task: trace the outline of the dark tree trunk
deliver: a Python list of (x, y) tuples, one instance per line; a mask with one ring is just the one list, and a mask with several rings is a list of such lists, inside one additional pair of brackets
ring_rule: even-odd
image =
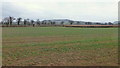
[(18, 27), (20, 25), (20, 21), (18, 21)]
[(12, 23), (12, 17), (9, 17), (10, 25), (11, 27)]

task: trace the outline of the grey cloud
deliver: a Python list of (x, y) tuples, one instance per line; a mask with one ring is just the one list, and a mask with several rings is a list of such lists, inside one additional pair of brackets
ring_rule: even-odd
[[(18, 5), (14, 5), (10, 2), (3, 2), (2, 5), (2, 17), (12, 16), (14, 17), (18, 17), (26, 10), (22, 8), (17, 6)], [(14, 1), (13, 3), (15, 3)]]
[[(99, 3), (98, 2), (94, 3), (86, 3), (82, 2), (84, 3), (69, 2), (65, 3), (67, 2), (50, 3), (46, 2), (47, 3), (37, 3), (39, 2), (30, 3), (28, 4), (27, 2), (23, 4), (24, 3), (22, 3), (18, 5), (17, 6), (16, 2), (3, 2), (2, 5), (2, 16), (4, 17), (9, 16), (20, 17), (24, 18), (37, 19), (50, 19), (61, 18), (59, 19), (65, 18), (75, 20), (82, 20), (86, 21), (84, 20), (93, 21), (113, 21), (117, 20), (117, 13), (116, 13), (117, 11), (116, 6), (118, 6), (113, 4), (115, 3), (101, 3), (103, 2)], [(114, 8), (115, 5), (115, 10)]]

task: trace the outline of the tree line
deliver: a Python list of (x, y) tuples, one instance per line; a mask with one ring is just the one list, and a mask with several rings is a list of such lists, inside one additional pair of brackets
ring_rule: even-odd
[[(44, 21), (40, 21), (38, 18), (36, 21), (31, 19), (26, 18), (28, 19), (23, 19), (20, 17), (16, 18), (11, 16), (7, 17), (5, 17), (1, 22), (2, 25), (9, 26), (13, 26), (13, 22), (16, 21), (14, 22), (18, 25), (16, 26), (21, 26), (22, 23), (22, 26), (33, 26), (34, 28), (35, 24), (37, 26), (41, 26), (48, 25), (51, 26), (49, 25), (54, 26), (55, 26), (56, 22), (50, 21), (52, 20), (47, 20), (47, 23), (44, 19)], [(113, 23), (109, 22), (107, 23), (102, 24), (104, 23), (95, 23), (97, 25), (113, 25)], [(85, 22), (86, 25), (91, 25), (94, 23), (91, 22)], [(60, 21), (62, 22), (59, 24), (63, 26), (65, 22), (64, 21)], [(74, 22), (75, 21), (69, 21), (69, 23), (71, 26)], [(80, 24), (82, 22), (77, 21), (77, 24)]]
[[(46, 21), (40, 21), (38, 18), (36, 21), (31, 19), (27, 19), (29, 18), (25, 19), (20, 18), (22, 17), (16, 18), (10, 16), (8, 17), (4, 17), (6, 18), (2, 19), (1, 23), (2, 25), (11, 26), (13, 25), (14, 21), (16, 22), (17, 26), (20, 26), (22, 22), (23, 26), (33, 26), (34, 27), (36, 23), (37, 26), (42, 25), (50, 24), (51, 25), (55, 25), (55, 22), (49, 21), (49, 23), (44, 22)], [(63, 22), (62, 21), (62, 23), (63, 23)]]

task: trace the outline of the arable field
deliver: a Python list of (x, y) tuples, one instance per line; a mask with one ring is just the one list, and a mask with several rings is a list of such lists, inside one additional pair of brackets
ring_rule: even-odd
[(2, 39), (3, 44), (2, 47), (2, 54), (3, 52), (2, 58), (3, 66), (99, 66), (116, 66), (118, 63), (118, 29), (116, 28), (81, 28), (63, 27), (5, 27), (3, 28)]

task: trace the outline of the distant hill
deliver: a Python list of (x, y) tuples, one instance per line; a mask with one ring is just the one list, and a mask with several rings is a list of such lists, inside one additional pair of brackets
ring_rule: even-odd
[(112, 23), (115, 24), (117, 25), (120, 24), (120, 21), (116, 21)]
[(74, 20), (64, 19), (53, 19), (50, 21), (72, 21)]
[[(73, 24), (82, 24), (84, 25), (86, 23), (83, 21), (77, 21), (66, 19), (54, 19), (50, 20), (42, 20), (45, 22), (51, 22), (49, 21), (54, 22), (56, 22), (56, 24), (61, 24), (59, 23), (65, 22), (62, 24), (70, 24), (70, 22), (73, 22)], [(79, 22), (80, 23), (78, 23), (78, 22)]]

